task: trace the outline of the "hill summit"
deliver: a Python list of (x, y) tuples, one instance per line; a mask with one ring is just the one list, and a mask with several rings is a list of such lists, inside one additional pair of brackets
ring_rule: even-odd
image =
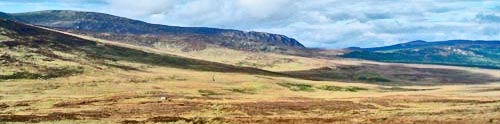
[(111, 15), (102, 13), (61, 10), (52, 10), (50, 11), (43, 11), (9, 14), (4, 14), (5, 17), (11, 17), (15, 20), (20, 22), (47, 27), (104, 39), (123, 42), (136, 45), (160, 48), (180, 48), (185, 51), (200, 50), (210, 47), (221, 47), (240, 50), (274, 52), (285, 52), (289, 50), (300, 49), (306, 48), (301, 43), (294, 39), (283, 35), (252, 31), (248, 32), (236, 30), (200, 27), (183, 27), (153, 24), (131, 19)]

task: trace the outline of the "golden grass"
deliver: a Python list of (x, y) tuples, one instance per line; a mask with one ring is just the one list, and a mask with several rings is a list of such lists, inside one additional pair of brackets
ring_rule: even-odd
[[(438, 117), (469, 119), (479, 123), (493, 121), (487, 119), (495, 119), (495, 115), (500, 115), (498, 109), (500, 103), (492, 100), (500, 100), (499, 91), (491, 91), (481, 92), (485, 89), (500, 88), (500, 84), (439, 86), (414, 86), (402, 87), (416, 89), (420, 88), (435, 89), (420, 91), (382, 91), (379, 86), (368, 84), (319, 81), (310, 81), (291, 78), (241, 74), (237, 73), (205, 72), (172, 68), (158, 67), (149, 67), (142, 71), (127, 71), (116, 69), (109, 69), (105, 71), (97, 70), (88, 70), (84, 74), (75, 76), (45, 80), (11, 80), (0, 83), (0, 103), (5, 103), (11, 106), (24, 102), (30, 106), (9, 107), (0, 112), (16, 115), (40, 115), (58, 112), (64, 112), (99, 111), (105, 108), (116, 106), (123, 107), (128, 106), (133, 108), (138, 107), (139, 113), (150, 107), (155, 106), (162, 96), (171, 97), (175, 102), (201, 103), (202, 110), (190, 110), (186, 112), (181, 112), (179, 116), (187, 118), (225, 118), (230, 119), (234, 117), (255, 117), (245, 110), (235, 109), (241, 104), (262, 102), (262, 105), (271, 105), (275, 102), (284, 102), (309, 101), (313, 103), (318, 100), (337, 101), (349, 101), (365, 105), (373, 105), (378, 109), (369, 109), (353, 110), (345, 112), (330, 112), (320, 109), (295, 110), (293, 105), (289, 110), (285, 108), (272, 111), (279, 113), (273, 113), (256, 116), (254, 119), (265, 117), (281, 117), (293, 119), (303, 118), (304, 123), (313, 123), (306, 118), (322, 117), (327, 118), (351, 118), (340, 122), (371, 122), (370, 119), (383, 119), (378, 121), (390, 123), (396, 123), (400, 121), (416, 122), (427, 119), (444, 122), (448, 121)], [(286, 82), (310, 85), (314, 87), (319, 87), (327, 85), (343, 87), (354, 86), (369, 89), (355, 92), (331, 91), (316, 89), (312, 91), (294, 91), (277, 84)], [(43, 123), (115, 123), (131, 119), (119, 117), (118, 114), (99, 121), (71, 120), (48, 121)], [(85, 99), (96, 102), (82, 103), (81, 107), (55, 107), (62, 102), (80, 101)], [(130, 114), (133, 120), (143, 120), (162, 115), (167, 116), (171, 113), (164, 113), (159, 115)], [(215, 95), (202, 96), (199, 90), (207, 90), (215, 92)], [(241, 92), (230, 89), (251, 89), (250, 93)], [(144, 66), (136, 63), (126, 63), (132, 66)], [(107, 100), (118, 96), (121, 96), (115, 100)], [(250, 120), (231, 120), (237, 122)], [(481, 103), (477, 101), (494, 101)], [(370, 116), (369, 113), (376, 113)], [(265, 106), (262, 111), (266, 111)], [(406, 116), (399, 117), (401, 114)]]
[[(415, 91), (387, 91), (380, 86), (371, 84), (324, 81), (313, 81), (282, 77), (276, 77), (236, 73), (208, 72), (153, 66), (117, 61), (121, 64), (139, 68), (139, 71), (129, 71), (113, 68), (102, 68), (102, 70), (87, 68), (83, 74), (73, 76), (43, 80), (8, 80), (0, 82), (0, 120), (21, 123), (30, 119), (7, 120), (13, 115), (40, 119), (42, 123), (113, 123), (128, 122), (161, 123), (193, 123), (197, 122), (214, 123), (393, 123), (500, 123), (500, 84), (496, 83), (477, 85), (423, 86), (411, 86), (399, 87), (405, 89), (432, 89)], [(118, 45), (163, 54), (170, 54), (238, 65), (244, 62), (258, 65), (273, 65), (258, 67), (275, 71), (303, 70), (327, 66), (344, 65), (354, 65), (364, 63), (387, 64), (375, 62), (345, 59), (329, 60), (281, 55), (266, 53), (254, 53), (225, 49), (211, 48), (200, 51), (182, 52), (174, 49), (168, 50), (162, 50), (140, 47), (109, 41), (94, 39), (107, 44)], [(407, 64), (400, 64), (406, 66), (432, 68), (450, 68), (490, 74), (500, 77), (500, 71), (496, 70), (443, 66)], [(338, 91), (330, 91), (317, 88), (322, 86), (359, 87), (368, 89), (354, 92)], [(288, 83), (308, 85), (313, 89), (308, 91), (292, 90), (279, 83)], [(71, 65), (76, 63), (64, 63), (56, 61), (44, 65)], [(55, 53), (62, 56), (73, 57), (64, 53)], [(57, 115), (64, 118), (55, 118), (51, 115)], [(242, 64), (247, 67), (253, 64)], [(10, 53), (15, 56), (20, 53)]]

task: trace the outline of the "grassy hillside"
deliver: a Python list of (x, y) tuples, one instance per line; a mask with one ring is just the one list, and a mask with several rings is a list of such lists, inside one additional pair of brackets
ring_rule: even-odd
[[(454, 67), (440, 67), (436, 68), (423, 66), (421, 67), (401, 64), (391, 65), (380, 63), (364, 61), (356, 61), (344, 59), (330, 59), (312, 58), (270, 53), (241, 51), (222, 48), (213, 48), (196, 51), (184, 52), (180, 49), (157, 49), (126, 44), (117, 42), (94, 38), (66, 32), (60, 32), (65, 34), (99, 42), (102, 43), (125, 47), (153, 53), (182, 56), (183, 57), (198, 59), (239, 66), (257, 68), (282, 73), (292, 77), (310, 80), (335, 81), (351, 82), (355, 83), (359, 82), (386, 85), (432, 85), (455, 84), (477, 84), (486, 83), (499, 80), (498, 77), (491, 76), (490, 73), (483, 73), (491, 70), (477, 69), (466, 68)], [(338, 51), (331, 51), (332, 54), (337, 54)], [(452, 73), (443, 73), (445, 72), (454, 72)]]
[(420, 68), (398, 65), (365, 64), (359, 65), (340, 65), (333, 67), (326, 67), (307, 70), (283, 72), (294, 76), (312, 80), (334, 81), (351, 82), (362, 82), (383, 85), (390, 85), (394, 86), (401, 85), (432, 85), (455, 84), (480, 84), (500, 81), (500, 79), (487, 74), (470, 72), (461, 70), (437, 68), (429, 68), (424, 67)]
[(187, 58), (170, 55), (161, 55), (128, 48), (102, 44), (94, 42), (56, 32), (50, 31), (21, 24), (6, 20), (0, 20), (0, 49), (2, 49), (0, 56), (2, 63), (2, 74), (0, 78), (5, 79), (30, 78), (50, 78), (71, 75), (74, 73), (81, 73), (86, 69), (120, 68), (126, 70), (140, 70), (141, 67), (128, 66), (126, 63), (138, 63), (148, 65), (170, 67), (203, 71), (234, 72), (256, 74), (265, 74), (278, 75), (280, 74), (252, 68), (227, 65), (218, 63)]
[(404, 63), (438, 64), (445, 65), (465, 66), (487, 68), (500, 68), (500, 41), (477, 41), (457, 40), (452, 41), (430, 42), (419, 41), (378, 48), (358, 49), (343, 55), (343, 57), (356, 58), (379, 61), (385, 62)]
[(260, 32), (247, 32), (235, 30), (211, 28), (199, 27), (182, 27), (154, 24), (152, 24), (136, 20), (120, 17), (102, 13), (74, 11), (56, 10), (52, 11), (44, 11), (9, 14), (16, 20), (25, 23), (47, 27), (86, 35), (104, 39), (117, 41), (126, 43), (151, 47), (155, 46), (170, 47), (181, 47), (186, 51), (201, 50), (210, 47), (219, 47), (252, 51), (280, 52), (284, 52), (288, 53), (305, 48), (303, 45), (296, 40), (282, 35)]
[[(72, 123), (106, 124), (127, 123), (172, 123), (177, 124), (262, 123), (266, 124), (295, 123), (307, 124), (330, 123), (380, 123), (389, 124), (412, 123), (494, 123), (500, 122), (500, 84), (481, 84), (441, 86), (388, 86), (358, 83), (364, 81), (383, 81), (376, 77), (391, 77), (391, 83), (416, 78), (433, 78), (425, 80), (432, 81), (443, 79), (458, 78), (449, 81), (466, 81), (491, 78), (474, 72), (486, 72), (480, 69), (473, 70), (468, 68), (452, 69), (406, 66), (390, 66), (380, 63), (373, 65), (354, 64), (362, 61), (326, 60), (270, 54), (257, 54), (246, 55), (246, 52), (228, 50), (227, 59), (217, 58), (212, 60), (221, 62), (235, 58), (233, 62), (246, 61), (245, 65), (270, 67), (275, 65), (277, 70), (287, 70), (297, 78), (258, 69), (230, 65), (171, 55), (166, 53), (143, 49), (136, 46), (118, 45), (107, 42), (96, 42), (67, 34), (30, 26), (0, 19), (0, 85), (0, 123), (35, 123), (48, 124), (59, 123), (63, 124)], [(399, 74), (420, 74), (424, 77), (401, 77), (394, 81), (391, 76)], [(500, 76), (500, 70), (488, 70), (488, 74)], [(330, 77), (344, 76), (349, 74), (353, 76), (334, 80)], [(450, 77), (443, 72), (451, 72), (461, 77)], [(329, 66), (329, 68), (313, 70), (317, 67)], [(217, 51), (206, 55), (217, 56)], [(245, 57), (238, 58), (243, 53)], [(353, 64), (343, 66), (339, 64)]]

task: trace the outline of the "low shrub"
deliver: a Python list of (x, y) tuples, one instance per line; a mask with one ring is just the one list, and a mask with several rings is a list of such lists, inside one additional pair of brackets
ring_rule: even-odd
[(369, 90), (365, 88), (350, 86), (346, 87), (332, 86), (327, 86), (329, 85), (325, 86), (317, 87), (319, 89), (330, 91), (335, 91), (350, 92), (357, 92), (361, 90)]
[(314, 89), (312, 85), (306, 84), (293, 83), (285, 82), (281, 82), (283, 83), (278, 83), (278, 85), (285, 87), (293, 91), (306, 91), (310, 92), (314, 91)]
[(231, 89), (226, 89), (233, 92), (235, 92), (245, 94), (256, 94), (256, 91), (258, 91), (254, 88), (233, 88)]
[(60, 77), (64, 77), (83, 73), (83, 67), (62, 67), (60, 68), (52, 68), (42, 69), (44, 70), (39, 73), (27, 72), (26, 71), (20, 72), (15, 72), (9, 75), (0, 75), (0, 80), (17, 79), (47, 79)]
[(205, 96), (219, 95), (223, 95), (220, 93), (218, 93), (214, 91), (210, 90), (198, 90), (198, 93), (200, 93), (200, 95)]

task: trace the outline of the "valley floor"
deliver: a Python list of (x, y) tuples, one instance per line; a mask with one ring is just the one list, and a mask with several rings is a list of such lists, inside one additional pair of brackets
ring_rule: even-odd
[[(500, 124), (500, 70), (432, 65), (386, 63), (343, 58), (338, 56), (361, 58), (389, 62), (435, 63), (449, 65), (463, 65), (467, 63), (476, 67), (497, 67), (500, 50), (497, 44), (457, 45), (453, 47), (396, 50), (392, 49), (346, 56), (350, 50), (330, 50), (306, 49), (297, 41), (282, 35), (206, 28), (187, 28), (155, 25), (104, 14), (69, 11), (42, 11), (33, 13), (15, 14), (0, 13), (2, 17), (15, 20), (0, 19), (0, 123), (83, 124), (218, 124), (260, 123), (265, 124), (320, 124), (324, 123), (345, 124)], [(43, 27), (51, 27), (70, 31), (65, 32)], [(414, 61), (415, 57), (422, 57), (422, 60)], [(427, 43), (419, 41), (412, 44)], [(46, 25), (41, 27), (34, 25)]]
[[(369, 84), (322, 81), (311, 81), (282, 77), (276, 77), (235, 73), (205, 72), (162, 67), (143, 67), (141, 71), (127, 71), (116, 69), (111, 69), (106, 73), (96, 70), (88, 70), (82, 75), (61, 78), (42, 80), (5, 80), (0, 83), (0, 121), (16, 123), (30, 122), (49, 123), (179, 123), (293, 123), (301, 124), (306, 123), (314, 124), (319, 123), (392, 123), (396, 124), (409, 123), (437, 123), (462, 124), (500, 123), (500, 84), (496, 83), (475, 85), (419, 86), (382, 86)], [(130, 66), (142, 66), (131, 64)]]
[[(1, 57), (4, 64), (0, 63), (0, 123), (92, 123), (96, 124), (113, 123), (214, 123), (267, 123), (271, 124), (282, 123), (310, 124), (327, 123), (349, 124), (354, 123), (404, 124), (408, 123), (445, 124), (491, 124), (500, 123), (500, 70), (428, 65), (404, 64), (392, 64), (358, 60), (336, 59), (331, 60), (262, 53), (251, 53), (226, 49), (209, 49), (185, 53), (174, 50), (169, 51), (145, 48), (88, 38), (101, 43), (94, 45), (80, 39), (66, 37), (67, 42), (59, 42), (61, 38), (43, 42), (15, 42), (3, 42), (7, 45), (25, 43), (15, 48), (3, 47)], [(32, 46), (42, 45), (58, 44), (61, 48), (71, 48), (75, 52), (58, 52), (47, 46), (36, 49)], [(68, 41), (80, 42), (89, 49), (80, 49), (81, 45), (73, 45)], [(44, 39), (63, 35), (53, 33), (38, 39)], [(88, 59), (90, 55), (99, 57), (102, 53), (101, 59)], [(177, 56), (200, 59), (205, 61), (182, 58)], [(164, 57), (158, 54), (169, 54)], [(148, 51), (143, 53), (135, 50)], [(62, 68), (67, 66), (76, 68)], [(255, 68), (242, 68), (243, 66)], [(42, 32), (38, 34), (49, 34)]]

